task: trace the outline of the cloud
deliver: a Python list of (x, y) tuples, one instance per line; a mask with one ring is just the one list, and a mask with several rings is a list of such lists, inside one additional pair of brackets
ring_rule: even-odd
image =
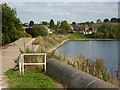
[(24, 3), (22, 2), (17, 3), (19, 2), (10, 2), (7, 4), (11, 4), (9, 5), (13, 7), (19, 8), (24, 6)]
[(21, 2), (16, 3), (18, 2), (7, 3), (14, 8), (16, 8), (16, 9), (18, 13), (18, 15), (23, 22), (28, 22), (26, 21), (32, 19), (37, 21), (38, 23), (38, 18), (46, 20), (50, 20), (51, 18), (55, 18), (57, 20), (61, 20), (66, 19), (71, 22), (73, 21), (77, 21), (79, 22), (80, 20), (83, 21), (96, 20), (98, 17), (103, 19), (104, 18), (108, 17), (117, 16), (117, 7), (118, 9), (117, 3), (109, 2), (108, 3), (102, 2), (86, 2), (88, 3), (82, 2), (66, 2), (69, 0), (65, 0), (65, 2), (58, 2), (60, 3), (54, 2), (25, 2), (19, 3)]
[(46, 14), (53, 13), (55, 11), (53, 9), (47, 8), (36, 8), (32, 9), (34, 8), (30, 8), (28, 9), (24, 9), (23, 12), (30, 13), (35, 13)]
[(119, 0), (1, 0), (1, 2), (119, 2)]

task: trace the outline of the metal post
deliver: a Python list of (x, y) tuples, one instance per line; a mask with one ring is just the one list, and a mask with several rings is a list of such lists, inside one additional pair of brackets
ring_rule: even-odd
[(45, 74), (46, 72), (46, 53), (45, 56), (45, 63), (44, 61), (45, 65)]
[(22, 57), (21, 59), (21, 53), (19, 56), (19, 70), (21, 75), (21, 67), (22, 69), (21, 65), (21, 61)]
[(24, 76), (24, 55), (22, 55), (22, 73)]

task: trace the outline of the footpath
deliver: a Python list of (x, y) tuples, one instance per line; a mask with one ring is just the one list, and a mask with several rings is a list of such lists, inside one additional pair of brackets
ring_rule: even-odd
[(0, 90), (3, 88), (8, 88), (9, 87), (8, 82), (7, 84), (8, 79), (6, 75), (6, 71), (14, 67), (15, 65), (15, 64), (14, 60), (18, 57), (20, 53), (20, 49), (24, 50), (22, 49), (24, 49), (24, 45), (26, 45), (30, 47), (33, 45), (31, 45), (32, 43), (35, 39), (36, 38), (21, 38), (12, 43), (8, 45), (9, 46), (4, 48), (2, 47), (1, 46), (0, 53)]

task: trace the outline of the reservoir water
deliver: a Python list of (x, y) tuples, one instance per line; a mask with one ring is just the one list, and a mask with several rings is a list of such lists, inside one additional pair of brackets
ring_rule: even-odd
[(119, 57), (118, 52), (119, 46), (118, 42), (120, 41), (69, 41), (65, 43), (56, 50), (56, 53), (62, 55), (69, 57), (74, 58), (80, 55), (82, 55), (89, 59), (94, 60), (96, 60), (98, 58), (102, 58), (104, 60), (106, 67), (107, 70), (110, 71), (115, 71), (118, 67), (118, 55)]

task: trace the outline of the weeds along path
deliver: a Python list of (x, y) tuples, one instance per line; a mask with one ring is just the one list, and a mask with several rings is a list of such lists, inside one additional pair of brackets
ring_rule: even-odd
[(2, 86), (3, 87), (8, 87), (7, 81), (7, 77), (5, 76), (5, 72), (11, 68), (13, 68), (15, 65), (14, 59), (15, 59), (19, 56), (20, 52), (19, 49), (21, 49), (19, 48), (24, 49), (24, 44), (31, 47), (32, 42), (36, 39), (32, 38), (34, 39), (30, 38), (21, 38), (19, 39), (14, 42), (10, 44), (9, 44), (7, 48), (0, 49), (0, 54), (1, 52), (0, 57), (3, 57), (1, 58), (0, 59), (0, 63), (2, 63), (0, 66), (1, 67), (0, 70), (0, 90)]

